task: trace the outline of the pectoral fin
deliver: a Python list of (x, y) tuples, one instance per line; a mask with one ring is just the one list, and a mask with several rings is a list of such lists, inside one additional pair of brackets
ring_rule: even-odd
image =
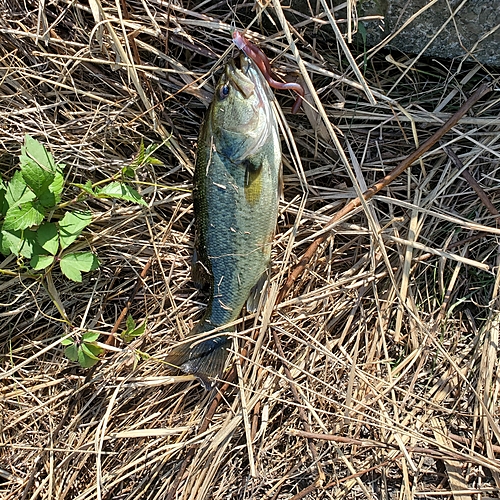
[(247, 159), (243, 164), (245, 168), (245, 180), (244, 191), (246, 200), (252, 205), (256, 204), (260, 198), (262, 190), (262, 163), (260, 158), (253, 158), (251, 159)]

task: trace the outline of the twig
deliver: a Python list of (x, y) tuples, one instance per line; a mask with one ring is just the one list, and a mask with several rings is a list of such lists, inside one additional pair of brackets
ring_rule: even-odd
[[(380, 191), (389, 185), (411, 165), (425, 153), (444, 136), (447, 132), (453, 128), (478, 100), (491, 90), (490, 86), (486, 84), (482, 84), (469, 98), (453, 116), (434, 134), (417, 149), (404, 160), (392, 171), (380, 181), (371, 186), (368, 190), (363, 193), (363, 200), (367, 201)], [(295, 281), (305, 269), (321, 244), (327, 240), (330, 232), (326, 232), (317, 238), (308, 248), (296, 266), (290, 274), (285, 284), (278, 295), (277, 303), (281, 302), (293, 285)], [(358, 197), (346, 204), (345, 207), (335, 214), (326, 225), (327, 227), (337, 222), (361, 205), (361, 199)]]
[[(298, 429), (293, 429), (288, 432), (292, 435), (305, 437), (310, 439), (314, 439), (348, 444), (365, 447), (373, 447), (398, 450), (400, 446), (369, 440), (360, 440), (353, 438), (348, 438), (331, 434), (314, 433), (300, 430)], [(436, 449), (414, 446), (406, 446), (406, 450), (409, 452), (427, 455), (433, 458), (438, 459), (446, 458), (449, 459), (465, 461), (470, 461), (470, 463), (475, 463), (472, 457), (468, 457), (464, 454), (456, 452), (441, 449), (437, 450)]]
[(292, 429), (288, 432), (292, 435), (305, 437), (311, 439), (316, 439), (320, 440), (333, 441), (339, 443), (350, 444), (358, 446), (372, 446), (386, 448), (393, 448), (386, 444), (369, 440), (363, 440), (330, 434), (316, 433), (311, 432), (307, 431), (303, 431), (296, 429)]
[(354, 474), (332, 481), (325, 486), (325, 490), (339, 484), (361, 476), (365, 474), (374, 470), (380, 469), (385, 466), (389, 464), (392, 460), (387, 460), (369, 468), (362, 470)]
[(290, 500), (299, 500), (304, 497), (311, 493), (320, 486), (316, 480), (315, 482), (311, 484), (292, 497)]
[[(450, 432), (448, 435), (452, 440), (466, 445), (471, 447), (471, 440), (467, 438)], [(478, 450), (483, 451), (485, 446), (483, 442), (476, 440), (474, 442), (475, 447), (480, 449)], [(500, 446), (496, 445), (492, 445), (492, 450), (496, 453), (500, 453)]]
[(451, 148), (443, 145), (443, 149), (452, 161), (457, 169), (461, 172), (462, 177), (466, 180), (481, 200), (482, 202), (491, 214), (496, 217), (500, 216), (500, 214), (491, 201), (488, 196), (479, 184), (474, 178), (471, 174), (468, 168), (464, 168), (464, 166), (462, 162)]

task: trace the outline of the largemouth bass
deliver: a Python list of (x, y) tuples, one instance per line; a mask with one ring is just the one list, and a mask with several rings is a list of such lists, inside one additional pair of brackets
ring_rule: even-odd
[(271, 245), (277, 220), (281, 158), (281, 149), (278, 127), (272, 107), (273, 95), (261, 71), (248, 56), (241, 54), (238, 65), (235, 59), (227, 65), (216, 90), (199, 135), (193, 188), (196, 239), (193, 275), (197, 281), (209, 282), (210, 296), (205, 314), (189, 335), (198, 337), (173, 349), (165, 361), (185, 372), (194, 374), (209, 391), (223, 372), (231, 342), (230, 334), (235, 328), (223, 326), (236, 320), (248, 299), (258, 292), (270, 261)]

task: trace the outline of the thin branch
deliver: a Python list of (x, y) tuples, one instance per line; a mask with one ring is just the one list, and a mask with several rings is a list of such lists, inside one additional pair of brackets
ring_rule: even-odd
[(457, 169), (461, 172), (462, 177), (466, 180), (481, 200), (482, 202), (491, 214), (496, 217), (500, 216), (500, 214), (478, 182), (473, 177), (468, 168), (464, 168), (463, 164), (456, 154), (450, 147), (444, 146), (443, 149), (452, 161)]

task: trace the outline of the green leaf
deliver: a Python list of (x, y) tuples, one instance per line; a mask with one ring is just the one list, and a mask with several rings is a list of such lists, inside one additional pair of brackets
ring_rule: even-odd
[(45, 193), (54, 179), (55, 174), (41, 166), (34, 160), (27, 158), (24, 163), (21, 164), (21, 171), (23, 178), (28, 186), (32, 189), (36, 196), (39, 197)]
[(162, 161), (152, 156), (153, 153), (158, 149), (158, 145), (154, 144), (149, 144), (151, 145), (148, 145), (145, 151), (145, 161), (147, 164), (154, 165), (163, 165)]
[(81, 367), (84, 368), (89, 368), (93, 366), (98, 363), (98, 360), (91, 358), (86, 356), (81, 349), (78, 352), (78, 361)]
[(55, 223), (46, 222), (39, 227), (37, 231), (37, 239), (42, 248), (54, 256), (56, 254), (59, 248), (59, 236), (57, 227)]
[(1, 253), (6, 256), (10, 255), (12, 253), (9, 246), (7, 244), (4, 236), (3, 231), (0, 231), (0, 253)]
[(146, 320), (136, 329), (136, 324), (131, 315), (128, 315), (126, 322), (126, 331), (122, 332), (120, 336), (125, 343), (131, 342), (135, 338), (140, 336), (144, 333), (146, 326)]
[(90, 350), (93, 355), (96, 356), (100, 356), (104, 351), (104, 349), (96, 344), (94, 343), (85, 343), (84, 345), (86, 346), (88, 350)]
[(43, 206), (48, 207), (53, 207), (60, 201), (64, 180), (62, 173), (65, 165), (61, 164), (56, 164), (52, 156), (43, 145), (27, 134), (25, 137), (25, 144), (21, 149), (20, 161), (21, 173), (24, 181), (32, 190), (39, 199)]
[(141, 335), (145, 332), (146, 326), (146, 321), (144, 321), (138, 328), (134, 329), (131, 333), (134, 337), (137, 337)]
[(82, 282), (82, 278), (81, 271), (70, 263), (66, 262), (61, 259), (60, 264), (61, 270), (62, 272), (65, 276), (73, 281), (78, 282)]
[(40, 203), (45, 207), (50, 208), (55, 207), (61, 200), (61, 195), (63, 190), (64, 182), (64, 176), (60, 173), (55, 173), (53, 180), (46, 190), (39, 196)]
[(138, 356), (143, 360), (147, 360), (151, 358), (151, 357), (148, 353), (140, 351), (136, 349), (135, 351)]
[(64, 351), (65, 356), (72, 361), (78, 361), (79, 357), (79, 351), (78, 346), (75, 344), (77, 343), (73, 343), (67, 347)]
[(20, 171), (16, 171), (7, 186), (5, 196), (5, 201), (10, 209), (11, 208), (18, 205), (35, 199), (36, 195), (29, 189)]
[(94, 195), (94, 192), (92, 187), (92, 183), (89, 179), (85, 184), (75, 184), (73, 185), (79, 188), (83, 191), (91, 195)]
[(25, 134), (25, 143), (21, 150), (21, 154), (20, 158), (21, 166), (25, 163), (27, 159), (33, 159), (39, 166), (44, 167), (47, 171), (55, 173), (58, 169), (51, 154), (40, 142), (33, 138), (29, 134)]
[(14, 234), (7, 231), (2, 230), (0, 233), (0, 250), (3, 255), (9, 255), (13, 253), (17, 255), (19, 254), (19, 249), (22, 242), (20, 238), (20, 231), (16, 232), (19, 233), (19, 238), (14, 232)]
[(90, 331), (89, 331), (84, 334), (83, 334), (82, 338), (84, 342), (94, 342), (99, 338), (100, 334), (101, 333)]
[(49, 266), (54, 262), (54, 256), (52, 255), (42, 255), (34, 254), (30, 262), (31, 267), (35, 270), (39, 270), (44, 269)]
[(71, 253), (63, 256), (60, 261), (61, 270), (65, 276), (74, 281), (81, 282), (82, 280), (81, 272), (86, 272), (94, 270), (99, 266), (99, 262), (96, 256), (90, 252), (81, 252), (77, 253)]
[(367, 31), (365, 26), (363, 22), (359, 21), (358, 24), (358, 31), (361, 36), (363, 41), (363, 45), (366, 46), (367, 35)]
[(92, 366), (96, 364), (99, 360), (98, 355), (102, 352), (102, 348), (92, 344), (82, 344), (78, 352), (78, 362), (83, 368), (87, 368)]
[(158, 166), (163, 165), (163, 161), (160, 160), (151, 156), (150, 158), (149, 156), (148, 163), (151, 165)]
[[(91, 367), (99, 361), (99, 356), (104, 351), (101, 347), (94, 343), (89, 343), (84, 341), (80, 342), (76, 342), (71, 338), (69, 338), (61, 341), (62, 345), (69, 346), (64, 350), (64, 354), (72, 361), (76, 361), (84, 368)], [(86, 334), (81, 337), (84, 339)], [(91, 332), (93, 336), (95, 332)]]
[(145, 332), (146, 326), (146, 322), (144, 322), (141, 326), (124, 336), (124, 341), (126, 342), (130, 342), (135, 338), (140, 337)]
[(122, 174), (125, 178), (130, 179), (134, 179), (135, 175), (135, 169), (131, 166), (127, 166), (122, 169)]
[(36, 240), (36, 232), (28, 230), (20, 231), (8, 231), (2, 230), (2, 236), (1, 243), (2, 245), (1, 250), (4, 255), (7, 255), (11, 252), (18, 256), (22, 256), (31, 259), (33, 254), (43, 254), (43, 249), (38, 244)]
[(87, 180), (83, 187), (83, 189), (89, 193), (89, 194), (93, 194), (93, 190), (92, 183), (90, 180)]
[(27, 258), (31, 258), (33, 255), (38, 254), (40, 255), (44, 253), (43, 250), (37, 241), (36, 232), (31, 230), (25, 230), (21, 232), (23, 241), (20, 250), (21, 255)]
[(59, 223), (60, 240), (61, 248), (64, 249), (73, 243), (78, 237), (86, 226), (90, 224), (92, 220), (92, 215), (90, 211), (77, 211), (75, 212), (67, 212)]
[(127, 317), (126, 322), (126, 329), (125, 333), (129, 333), (130, 332), (135, 328), (136, 324), (132, 316), (132, 315), (129, 314)]
[(93, 348), (98, 346), (96, 346), (85, 342), (81, 344), (81, 348), (86, 357), (87, 356), (92, 359), (99, 359), (98, 356), (95, 355), (93, 351), (94, 350)]
[(43, 220), (45, 215), (44, 210), (40, 203), (28, 201), (19, 205), (11, 206), (6, 213), (4, 223), (2, 228), (9, 231), (13, 231), (26, 229), (35, 225), (39, 225)]
[(135, 177), (135, 170), (141, 165), (144, 160), (144, 143), (142, 139), (140, 144), (138, 153), (130, 165), (126, 166), (122, 169), (122, 175), (127, 178), (132, 179)]
[(120, 199), (133, 202), (147, 207), (147, 204), (141, 196), (135, 189), (130, 186), (126, 184), (115, 181), (108, 184), (101, 189), (97, 193), (97, 197), (104, 198), (113, 198)]
[(135, 176), (135, 171), (139, 168), (144, 165), (162, 165), (163, 162), (151, 156), (158, 147), (158, 145), (154, 144), (150, 144), (145, 148), (142, 140), (138, 152), (136, 156), (130, 164), (122, 169), (122, 173), (123, 177), (133, 179)]
[(141, 138), (141, 144), (140, 144), (138, 153), (135, 159), (132, 163), (133, 166), (138, 166), (143, 163), (145, 156), (145, 151), (144, 142)]

